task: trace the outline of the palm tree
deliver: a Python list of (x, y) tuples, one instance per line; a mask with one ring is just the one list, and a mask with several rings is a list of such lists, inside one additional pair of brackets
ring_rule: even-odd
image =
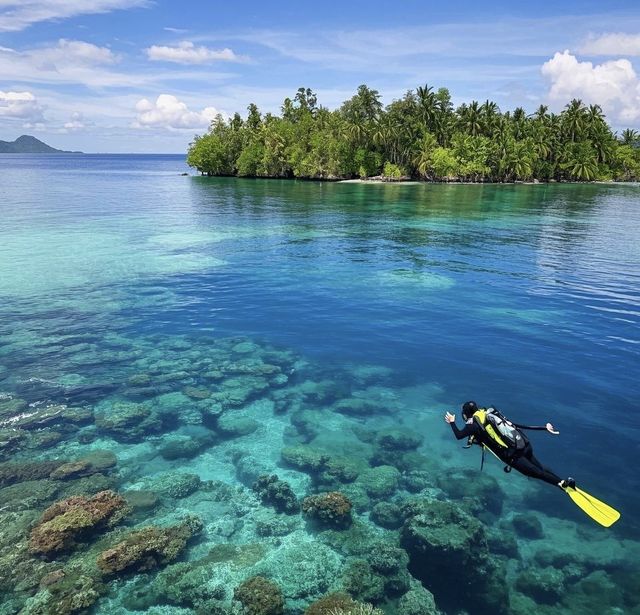
[(549, 128), (540, 124), (535, 124), (532, 133), (532, 140), (538, 157), (543, 160), (547, 160), (552, 151), (553, 145), (553, 133)]
[(622, 145), (638, 146), (640, 140), (640, 133), (633, 129), (625, 129), (622, 133), (619, 140)]
[(597, 154), (598, 163), (605, 163), (613, 158), (615, 146), (615, 139), (606, 125), (602, 120), (600, 123), (596, 124), (590, 128), (589, 133), (590, 140)]
[(432, 153), (438, 145), (436, 137), (430, 133), (426, 133), (419, 143), (413, 159), (413, 163), (418, 171), (423, 177), (427, 176), (431, 166)]
[(565, 162), (561, 165), (569, 174), (570, 178), (580, 181), (590, 181), (596, 178), (598, 173), (597, 155), (590, 141), (582, 141), (570, 144), (566, 149), (564, 153)]
[(604, 122), (604, 115), (601, 107), (597, 104), (593, 104), (588, 107), (585, 113), (586, 122), (589, 126), (593, 126)]
[(580, 99), (573, 99), (570, 103), (566, 105), (563, 116), (569, 138), (572, 142), (577, 141), (585, 127), (585, 114), (586, 110), (584, 105)]
[(472, 101), (468, 106), (463, 104), (458, 111), (461, 127), (466, 133), (472, 136), (476, 136), (480, 134), (482, 130), (482, 121), (479, 103), (476, 101)]
[(527, 118), (526, 113), (522, 107), (517, 107), (514, 111), (512, 116), (512, 120), (515, 138), (520, 139), (524, 138), (526, 131), (526, 126)]
[(354, 118), (354, 120), (344, 122), (344, 131), (348, 137), (356, 147), (360, 147), (365, 144), (368, 136), (368, 125), (360, 118)]
[(419, 86), (416, 90), (416, 94), (420, 118), (421, 121), (425, 128), (430, 131), (434, 128), (438, 109), (436, 97), (433, 91), (433, 88), (425, 84), (425, 86)]
[(486, 134), (491, 135), (493, 131), (499, 112), (499, 108), (496, 103), (487, 99), (480, 108), (484, 131)]
[(538, 121), (543, 123), (549, 118), (548, 111), (548, 106), (541, 104), (532, 115), (533, 118)]

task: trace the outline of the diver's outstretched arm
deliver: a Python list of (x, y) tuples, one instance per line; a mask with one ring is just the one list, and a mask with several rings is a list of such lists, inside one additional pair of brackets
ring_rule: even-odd
[(548, 422), (545, 426), (529, 426), (513, 423), (514, 426), (520, 429), (533, 430), (541, 430), (539, 431), (545, 430), (554, 435), (558, 435), (560, 432), (554, 428), (552, 424)]

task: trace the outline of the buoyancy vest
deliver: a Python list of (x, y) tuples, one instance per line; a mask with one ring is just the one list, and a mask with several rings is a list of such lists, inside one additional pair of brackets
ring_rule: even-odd
[(481, 408), (474, 413), (473, 418), (474, 422), (481, 428), (483, 434), (482, 441), (477, 443), (488, 447), (504, 459), (512, 459), (525, 449), (528, 443), (528, 439), (521, 430), (520, 430), (496, 409), (492, 407)]

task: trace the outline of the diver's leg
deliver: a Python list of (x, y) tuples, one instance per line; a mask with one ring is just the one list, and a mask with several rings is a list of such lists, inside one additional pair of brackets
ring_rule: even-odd
[(530, 477), (542, 480), (545, 482), (558, 486), (562, 479), (551, 471), (543, 467), (532, 455), (530, 456), (523, 456), (512, 459), (511, 466), (523, 474)]

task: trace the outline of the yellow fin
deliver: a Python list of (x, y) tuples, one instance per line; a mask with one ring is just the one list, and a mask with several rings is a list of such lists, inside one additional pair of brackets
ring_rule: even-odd
[(563, 489), (570, 496), (574, 503), (599, 524), (605, 527), (609, 527), (615, 523), (620, 517), (620, 513), (610, 506), (578, 488), (567, 487)]

